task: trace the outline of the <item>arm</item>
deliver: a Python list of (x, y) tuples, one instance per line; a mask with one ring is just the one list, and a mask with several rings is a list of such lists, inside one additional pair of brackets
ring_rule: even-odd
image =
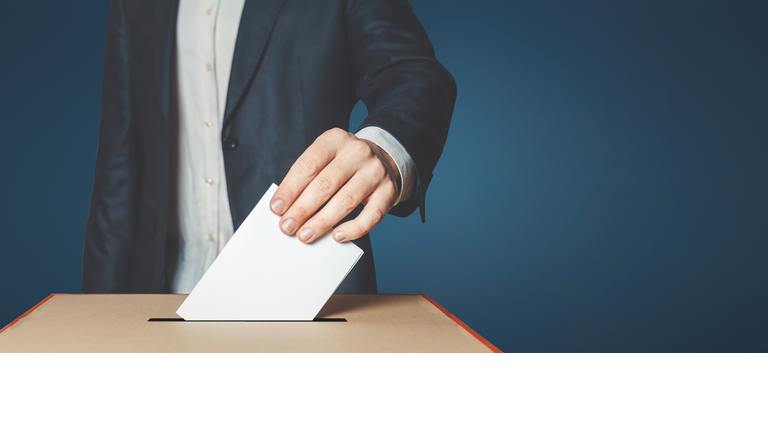
[(133, 250), (136, 227), (138, 165), (134, 122), (136, 117), (132, 106), (125, 16), (122, 1), (114, 0), (110, 7), (106, 33), (102, 97), (102, 109), (93, 190), (87, 225), (83, 258), (82, 289), (83, 293), (104, 292), (126, 292), (132, 282)]
[(421, 218), (424, 222), (424, 196), (446, 139), (456, 97), (456, 85), (452, 76), (435, 58), (434, 50), (424, 29), (407, 1), (379, 1), (364, 0), (350, 2), (350, 18), (347, 23), (352, 47), (352, 62), (359, 74), (356, 85), (357, 93), (368, 109), (368, 115), (358, 130), (371, 126), (376, 126), (388, 132), (398, 140), (411, 157), (416, 168), (416, 182), (412, 196), (391, 210), (392, 214), (403, 217), (411, 214), (419, 206)]
[[(389, 133), (406, 149), (416, 168), (416, 180), (413, 194), (403, 202), (397, 204), (399, 181), (377, 155), (375, 147), (342, 130), (331, 130), (320, 136), (297, 161), (281, 184), (271, 204), (273, 212), (282, 216), (280, 223), (283, 232), (290, 235), (296, 233), (301, 241), (310, 242), (331, 228), (360, 203), (365, 205), (358, 217), (335, 228), (332, 234), (337, 241), (347, 241), (361, 237), (382, 220), (387, 211), (399, 216), (407, 216), (418, 207), (424, 221), (424, 196), (445, 141), (456, 96), (455, 84), (451, 76), (434, 57), (434, 51), (423, 28), (406, 1), (389, 2), (368, 0), (350, 0), (347, 10), (347, 30), (351, 61), (358, 75), (355, 84), (357, 93), (370, 112), (360, 128), (377, 127)], [(327, 206), (312, 216), (327, 200)]]

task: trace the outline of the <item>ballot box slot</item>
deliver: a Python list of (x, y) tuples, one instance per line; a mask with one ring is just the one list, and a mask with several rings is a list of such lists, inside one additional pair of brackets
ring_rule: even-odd
[(304, 320), (186, 320), (182, 318), (150, 318), (147, 322), (347, 322), (346, 318), (316, 318), (310, 321)]

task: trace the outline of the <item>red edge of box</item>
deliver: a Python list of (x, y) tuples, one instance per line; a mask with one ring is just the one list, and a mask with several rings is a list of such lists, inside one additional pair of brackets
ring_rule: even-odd
[(421, 294), (423, 297), (435, 306), (447, 316), (468, 332), (484, 345), (488, 348), (495, 353), (504, 353), (496, 347), (452, 314), (435, 301), (425, 294)]
[(7, 329), (31, 313), (36, 309), (53, 297), (58, 294), (51, 294), (30, 309), (26, 312), (4, 327), (0, 329), (0, 333), (4, 332)]

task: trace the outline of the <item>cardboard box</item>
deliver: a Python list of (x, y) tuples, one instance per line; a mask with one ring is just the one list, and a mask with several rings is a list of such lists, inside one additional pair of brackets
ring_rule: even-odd
[(427, 296), (418, 294), (334, 294), (313, 322), (239, 322), (183, 321), (175, 313), (187, 295), (133, 294), (53, 294), (0, 331), (0, 352), (501, 352), (491, 344)]

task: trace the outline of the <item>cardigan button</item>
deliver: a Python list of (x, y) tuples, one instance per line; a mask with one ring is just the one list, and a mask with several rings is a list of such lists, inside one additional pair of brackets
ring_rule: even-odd
[(227, 137), (224, 141), (224, 148), (231, 151), (237, 148), (238, 144), (237, 140), (235, 138), (231, 137)]

